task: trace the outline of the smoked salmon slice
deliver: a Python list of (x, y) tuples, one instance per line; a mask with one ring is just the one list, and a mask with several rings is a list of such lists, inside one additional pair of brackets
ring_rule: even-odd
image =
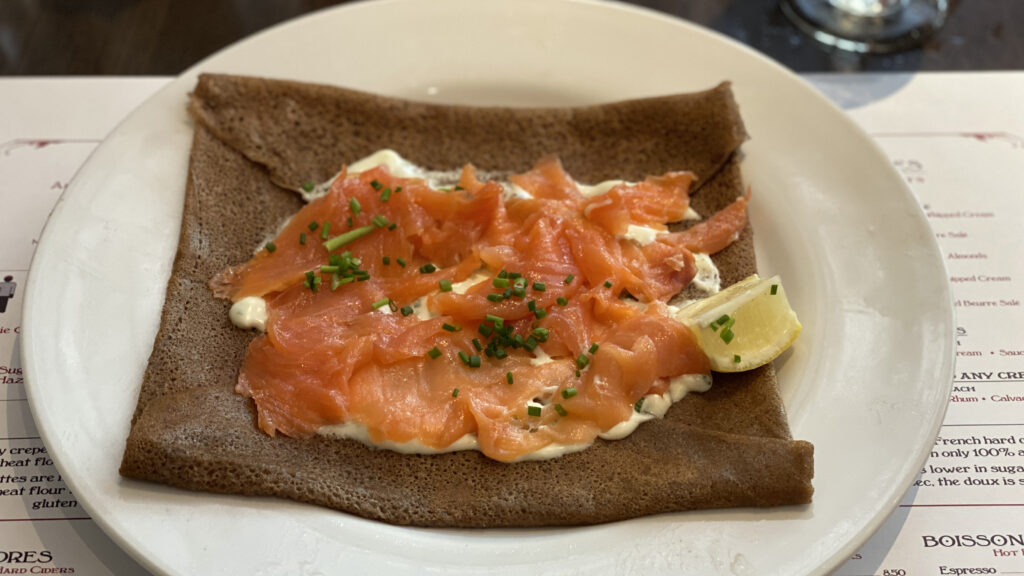
[[(602, 195), (585, 197), (555, 157), (548, 157), (510, 181), (527, 193), (508, 196), (500, 183), (479, 181), (472, 165), (464, 168), (456, 186), (437, 191), (421, 179), (396, 177), (382, 166), (355, 175), (341, 172), (326, 195), (307, 204), (248, 262), (222, 271), (210, 283), (216, 295), (236, 301), (246, 297), (264, 298), (268, 313), (266, 332), (252, 339), (240, 370), (236, 391), (256, 401), (259, 427), (266, 433), (308, 438), (326, 426), (357, 423), (372, 443), (421, 451), (442, 451), (471, 434), (484, 455), (503, 462), (525, 459), (546, 446), (582, 447), (632, 415), (638, 399), (666, 391), (670, 379), (687, 374), (709, 374), (709, 364), (688, 328), (667, 316), (665, 303), (683, 289), (697, 273), (692, 251), (714, 252), (730, 244), (746, 224), (746, 197), (684, 232), (669, 232), (666, 224), (684, 219), (693, 174), (675, 172), (613, 187)], [(632, 224), (657, 231), (653, 241), (640, 243), (624, 236)]]

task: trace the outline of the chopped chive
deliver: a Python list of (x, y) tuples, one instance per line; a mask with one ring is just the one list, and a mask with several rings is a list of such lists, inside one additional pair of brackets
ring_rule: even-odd
[(317, 292), (319, 287), (322, 282), (321, 277), (315, 275), (314, 271), (307, 271), (305, 277), (306, 275), (306, 279), (303, 284), (303, 285), (308, 288), (313, 292)]
[(494, 293), (489, 293), (486, 297), (489, 301), (494, 302), (501, 302), (506, 298), (502, 294)]
[(462, 186), (458, 185), (457, 184), (454, 188), (455, 191), (460, 191), (465, 189)]
[(504, 326), (504, 318), (491, 314), (486, 314), (485, 319), (493, 323), (495, 328), (499, 329)]
[(460, 350), (458, 353), (458, 355), (461, 361), (466, 364), (469, 365), (470, 361), (469, 355), (464, 351)]
[(303, 191), (307, 192), (307, 193), (312, 191), (315, 187), (314, 183), (310, 181), (306, 181), (301, 186)]
[(725, 314), (723, 315), (714, 321), (719, 325), (723, 325), (730, 320), (729, 314)]
[(443, 329), (450, 332), (455, 332), (461, 330), (461, 326), (457, 324), (442, 323), (442, 327)]
[(568, 414), (567, 410), (560, 404), (556, 403), (552, 405), (554, 409), (559, 415), (560, 416), (564, 417), (568, 415)]
[(521, 298), (525, 297), (525, 287), (517, 285), (511, 289), (511, 295)]
[(399, 257), (395, 259), (397, 260), (396, 261), (400, 267), (404, 267), (406, 266), (406, 262), (403, 258)]
[(504, 289), (509, 287), (510, 283), (507, 278), (495, 277), (492, 282), (493, 286), (499, 288)]
[(300, 245), (305, 245), (307, 240), (307, 237), (305, 232), (299, 234), (299, 241)]
[(408, 305), (401, 307), (400, 311), (403, 317), (404, 316), (408, 316), (412, 314), (414, 309), (410, 306)]
[(394, 191), (395, 193), (399, 193), (402, 191), (402, 187), (401, 186), (397, 186)]
[(396, 223), (392, 223), (387, 226), (387, 228), (390, 232), (391, 231), (395, 230), (397, 228), (397, 224)]
[(372, 189), (376, 190), (380, 190), (383, 186), (380, 182), (375, 179), (369, 184), (374, 188)]
[(337, 274), (332, 275), (331, 289), (332, 291), (336, 290), (340, 286), (354, 281), (354, 277), (348, 277), (342, 278)]
[(454, 398), (458, 397), (459, 393), (459, 389), (458, 388), (454, 388), (451, 395)]
[(607, 279), (604, 283), (604, 287), (607, 288), (611, 288), (612, 286), (612, 282), (608, 280)]
[(532, 312), (536, 310), (536, 300), (530, 300), (527, 304), (528, 309)]
[(542, 410), (541, 406), (531, 405), (527, 407), (528, 415), (532, 417), (537, 417), (541, 416)]
[(382, 298), (371, 305), (372, 308), (376, 310), (390, 303), (390, 299), (388, 298)]
[(371, 226), (364, 226), (349, 231), (334, 237), (324, 242), (324, 246), (329, 252), (364, 236), (375, 230), (375, 227)]
[(582, 376), (581, 375), (581, 372), (578, 368), (575, 372), (575, 376), (578, 377)]
[(504, 359), (507, 355), (507, 353), (505, 349), (500, 347), (496, 347), (494, 351), (494, 356), (499, 359)]
[(546, 309), (541, 308), (534, 311), (534, 314), (537, 319), (541, 319), (545, 317), (546, 317), (547, 313)]
[(509, 385), (512, 385), (514, 382), (514, 377), (513, 373), (510, 371), (506, 373), (506, 380)]
[(734, 339), (734, 335), (730, 328), (725, 328), (720, 335), (721, 339), (727, 344), (732, 343), (730, 342)]
[(390, 221), (384, 216), (379, 214), (372, 217), (371, 221), (376, 227), (380, 228), (384, 228), (390, 225)]
[(337, 266), (341, 267), (342, 261), (342, 256), (338, 254), (330, 254), (328, 258), (330, 265)]
[(508, 278), (512, 280), (517, 280), (523, 277), (522, 273), (516, 272), (509, 272), (508, 274)]
[(390, 198), (392, 192), (392, 188), (384, 188), (382, 192), (381, 191), (380, 200), (382, 202), (387, 202)]
[(319, 224), (314, 220), (309, 223), (307, 227), (310, 231), (314, 231), (318, 228)]
[(469, 366), (472, 367), (477, 368), (481, 366), (481, 359), (479, 355), (469, 355)]
[(445, 279), (439, 281), (439, 287), (442, 292), (452, 292), (452, 284), (450, 280)]
[(502, 279), (508, 278), (509, 274), (507, 270), (501, 270), (497, 276), (499, 278), (504, 278)]
[(778, 291), (778, 284), (773, 284), (771, 287), (770, 294), (772, 295), (776, 295)]
[(494, 330), (492, 326), (485, 324), (480, 324), (478, 327), (478, 332), (486, 338), (491, 336)]
[(362, 210), (361, 204), (359, 202), (355, 197), (351, 197), (348, 204), (353, 216), (358, 216)]
[(326, 240), (329, 238), (330, 224), (329, 222), (325, 222), (322, 226), (320, 236), (322, 240)]
[(383, 265), (387, 266), (390, 265), (390, 257), (388, 256), (384, 256), (383, 255), (382, 260)]
[(577, 367), (581, 370), (585, 368), (590, 362), (589, 358), (585, 354), (581, 354), (576, 358), (576, 363)]
[(419, 268), (419, 272), (423, 274), (434, 273), (437, 269), (432, 263), (427, 263)]
[(346, 223), (348, 228), (353, 228), (354, 224), (353, 218), (350, 216), (346, 218)]
[(571, 388), (562, 389), (561, 394), (564, 399), (568, 399), (573, 397), (577, 395), (579, 390), (573, 387)]
[(546, 291), (546, 284), (542, 282), (534, 282), (532, 286), (533, 290), (535, 291), (542, 292)]
[(437, 358), (441, 355), (441, 351), (435, 346), (427, 352), (427, 354), (431, 359), (435, 359)]
[(332, 274), (340, 272), (341, 270), (340, 266), (332, 265), (321, 265), (319, 271), (323, 274)]
[(531, 335), (538, 339), (539, 341), (543, 342), (547, 340), (551, 332), (546, 328), (538, 327), (533, 330)]
[(539, 344), (538, 340), (532, 335), (524, 341), (523, 346), (527, 350), (532, 352)]
[(556, 299), (557, 304), (561, 306), (565, 306), (568, 304), (568, 300), (564, 297), (560, 297)]
[(593, 355), (599, 349), (599, 345), (597, 343), (593, 343), (590, 347), (589, 349), (589, 353)]
[(737, 354), (736, 353), (733, 357), (734, 364), (735, 363), (740, 363), (741, 361), (741, 356)]
[(564, 284), (568, 285), (569, 284), (573, 281), (574, 277), (574, 275), (573, 274), (569, 274), (564, 280)]
[(276, 246), (273, 242), (270, 242), (266, 243), (265, 248), (266, 249), (268, 253), (272, 253), (276, 251), (277, 247)]
[(634, 405), (634, 410), (637, 412), (641, 412), (644, 403), (645, 397), (642, 397), (638, 399)]
[(478, 338), (472, 338), (472, 343), (474, 347), (477, 351), (479, 351), (483, 350), (483, 346)]

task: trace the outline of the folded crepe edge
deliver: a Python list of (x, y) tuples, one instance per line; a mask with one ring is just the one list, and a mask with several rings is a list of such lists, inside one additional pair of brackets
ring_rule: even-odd
[[(253, 496), (276, 496), (319, 505), (398, 525), (447, 527), (549, 526), (603, 523), (653, 514), (713, 508), (768, 507), (808, 503), (812, 497), (813, 447), (804, 441), (727, 434), (664, 420), (658, 427), (641, 426), (634, 434), (615, 443), (602, 443), (553, 461), (526, 462), (509, 465), (493, 461), (473, 451), (431, 455), (406, 455), (322, 437), (300, 440), (255, 434), (255, 415), (245, 400), (225, 387), (201, 387), (155, 399), (145, 410), (128, 442), (128, 450), (148, 453), (145, 462), (125, 460), (120, 474), (192, 490)], [(517, 479), (525, 471), (533, 480), (528, 486)], [(408, 476), (410, 466), (417, 471), (414, 477)]]
[[(419, 102), (373, 94), (336, 86), (258, 77), (203, 73), (189, 96), (188, 110), (193, 119), (254, 162), (268, 168), (272, 182), (294, 191), (307, 182), (323, 182), (338, 172), (340, 158), (362, 158), (378, 150), (405, 143), (410, 150), (400, 150), (411, 162), (437, 170), (451, 170), (472, 162), (478, 169), (525, 173), (539, 157), (557, 154), (570, 174), (581, 180), (636, 179), (663, 171), (650, 165), (663, 152), (656, 147), (704, 144), (705, 149), (717, 152), (685, 167), (699, 176), (695, 191), (725, 164), (730, 157), (748, 137), (728, 80), (703, 91), (573, 107), (479, 107)], [(664, 123), (666, 117), (699, 113), (708, 124), (700, 133), (701, 142), (690, 142), (694, 132), (688, 127)], [(504, 131), (530, 135), (547, 134), (547, 138), (523, 138), (516, 141), (517, 152), (510, 163), (508, 140), (493, 136)], [(658, 140), (651, 140), (644, 131), (633, 130), (633, 126), (660, 123)], [(617, 170), (623, 148), (628, 151), (631, 171)], [(603, 139), (616, 142), (616, 147), (595, 150), (588, 144)], [(356, 134), (355, 140), (338, 139), (339, 132)], [(480, 134), (466, 138), (466, 131)]]

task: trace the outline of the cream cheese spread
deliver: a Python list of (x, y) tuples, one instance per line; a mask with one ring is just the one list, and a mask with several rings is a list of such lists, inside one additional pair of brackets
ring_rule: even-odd
[[(681, 375), (671, 380), (668, 391), (660, 395), (647, 395), (638, 404), (639, 408), (633, 410), (630, 418), (599, 434), (600, 438), (608, 440), (620, 440), (632, 433), (642, 423), (655, 418), (663, 417), (671, 405), (685, 397), (689, 392), (706, 392), (711, 386), (711, 376), (698, 374)], [(326, 437), (355, 440), (372, 447), (391, 450), (405, 454), (438, 454), (466, 450), (479, 450), (479, 444), (476, 434), (465, 434), (450, 445), (439, 449), (430, 447), (416, 440), (404, 442), (384, 441), (376, 442), (371, 439), (368, 429), (361, 423), (349, 421), (341, 424), (320, 427), (316, 433)], [(514, 461), (542, 460), (556, 458), (566, 454), (581, 451), (589, 447), (591, 442), (575, 444), (553, 443), (520, 457)], [(544, 406), (546, 402), (532, 401), (527, 406)]]
[(268, 317), (266, 303), (264, 299), (260, 297), (250, 296), (241, 299), (233, 303), (229, 311), (229, 318), (235, 326), (244, 329), (255, 329), (262, 332), (265, 332)]
[(712, 295), (720, 291), (721, 287), (721, 280), (719, 272), (716, 266), (709, 255), (705, 253), (693, 253), (697, 270), (696, 276), (690, 283), (708, 295)]

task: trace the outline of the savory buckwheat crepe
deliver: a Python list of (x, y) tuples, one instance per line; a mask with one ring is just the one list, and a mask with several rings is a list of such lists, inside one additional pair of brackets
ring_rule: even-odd
[[(702, 215), (711, 214), (744, 194), (739, 148), (747, 136), (727, 83), (705, 92), (577, 108), (540, 109), (478, 108), (417, 103), (332, 87), (250, 77), (202, 75), (189, 104), (195, 127), (180, 240), (158, 334), (142, 386), (120, 474), (193, 490), (290, 498), (392, 523), (424, 526), (479, 527), (593, 524), (665, 512), (722, 507), (791, 505), (811, 501), (814, 451), (810, 444), (792, 439), (771, 365), (746, 373), (715, 374), (711, 391), (690, 395), (622, 441), (598, 441), (588, 449), (549, 460), (504, 464), (471, 451), (429, 455), (405, 455), (343, 439), (270, 437), (258, 430), (253, 402), (233, 392), (246, 347), (254, 334), (235, 328), (228, 319), (229, 301), (215, 299), (206, 284), (220, 269), (242, 262), (303, 203), (296, 191), (306, 182), (328, 180), (345, 164), (387, 147), (427, 169), (448, 170), (470, 163), (485, 171), (527, 171), (538, 158), (557, 153), (568, 172), (582, 182), (640, 178), (673, 170), (692, 170), (698, 177), (690, 204)], [(733, 245), (713, 256), (725, 287), (756, 271), (750, 225)]]

